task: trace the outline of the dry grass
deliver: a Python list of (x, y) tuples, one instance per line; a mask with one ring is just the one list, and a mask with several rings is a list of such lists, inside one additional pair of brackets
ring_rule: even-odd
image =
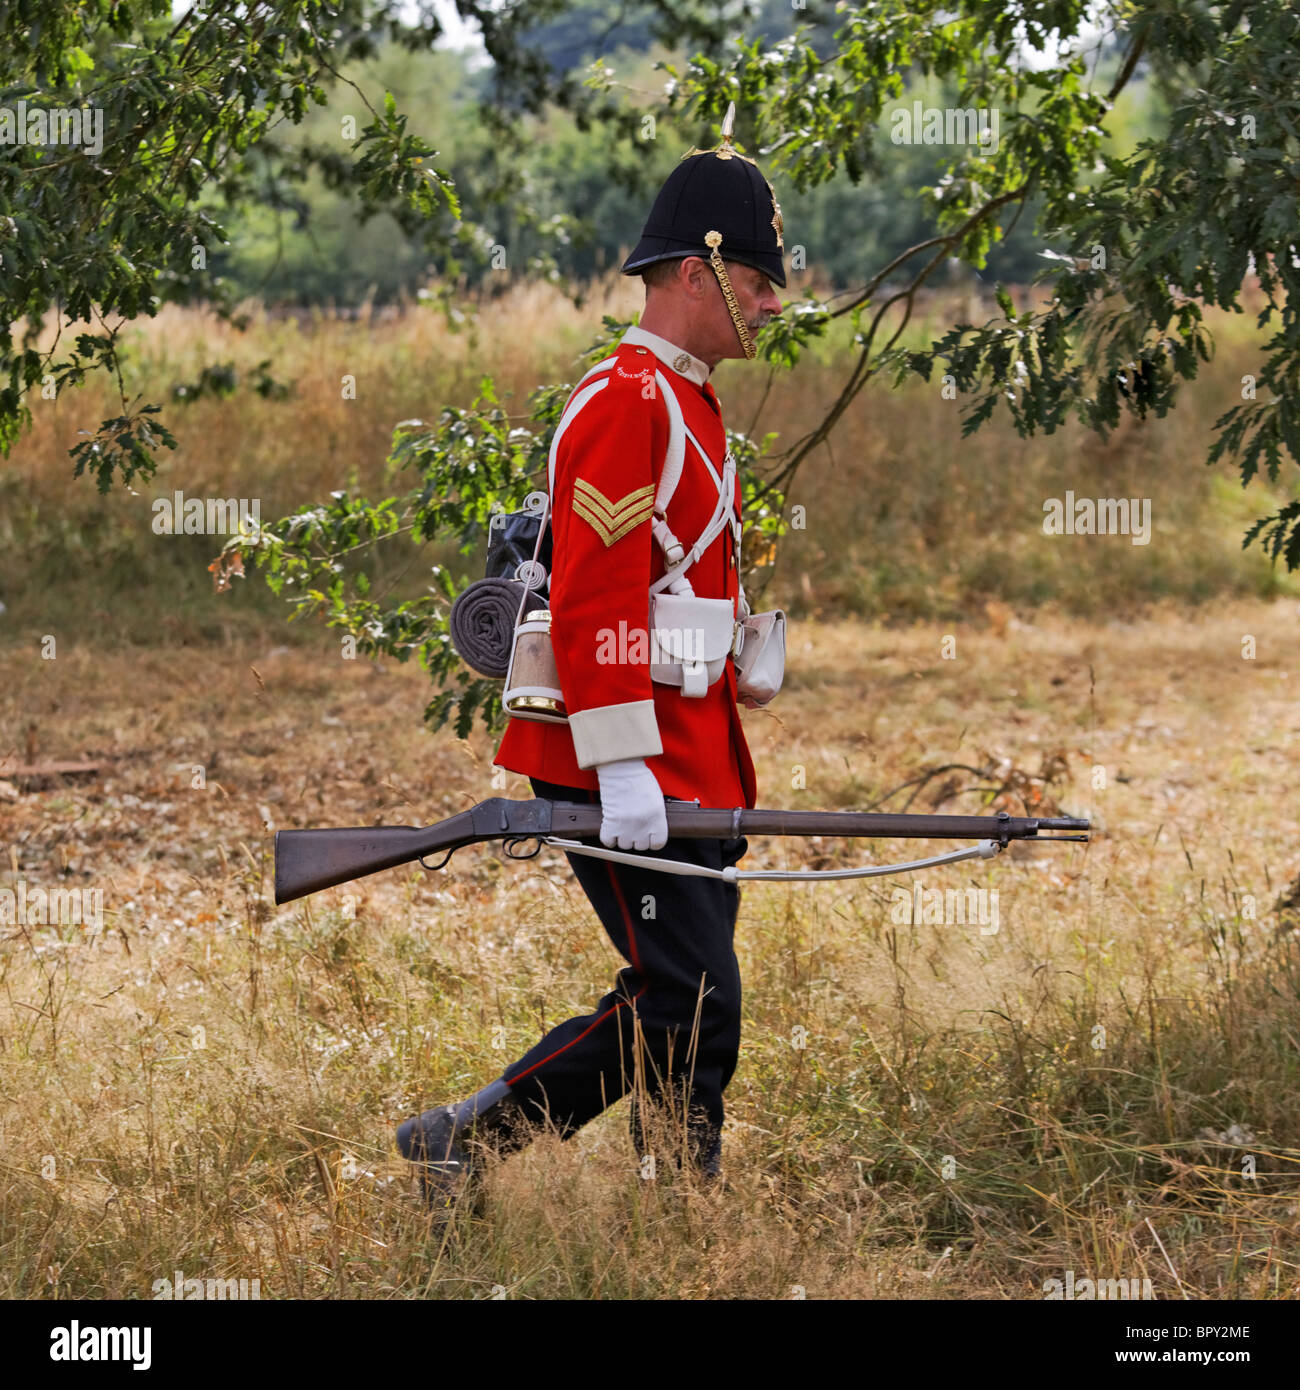
[[(0, 788), (0, 885), (102, 887), (106, 929), (0, 925), (0, 1296), (146, 1297), (161, 1277), (260, 1278), (264, 1297), (792, 1297), (1037, 1298), (1048, 1277), (1150, 1278), (1159, 1296), (1294, 1297), (1300, 1267), (1297, 1096), (1300, 979), (1297, 872), (1295, 602), (1295, 586), (1237, 547), (1244, 521), (1273, 502), (1201, 467), (1209, 426), (1255, 359), (1250, 334), (1220, 315), (1221, 359), (1175, 415), (1098, 443), (1071, 435), (1026, 443), (994, 429), (961, 444), (956, 410), (917, 385), (862, 396), (826, 455), (811, 461), (797, 492), (809, 524), (784, 542), (770, 597), (797, 613), (787, 688), (771, 711), (746, 715), (764, 805), (864, 807), (941, 763), (987, 769), (977, 780), (1095, 817), (1091, 847), (1042, 847), (924, 876), (926, 886), (997, 888), (1001, 930), (895, 924), (888, 884), (748, 885), (737, 935), (747, 989), (744, 1054), (728, 1095), (727, 1191), (701, 1192), (668, 1165), (641, 1181), (620, 1104), (567, 1145), (545, 1139), (492, 1174), (486, 1210), (431, 1238), (390, 1138), (398, 1119), (486, 1083), (548, 1026), (603, 994), (617, 960), (558, 855), (506, 866), (487, 851), (466, 851), (438, 876), (394, 872), (278, 910), (271, 903), (270, 826), (431, 821), (491, 794), (491, 743), (423, 732), (424, 677), (414, 669), (344, 661), (323, 632), (292, 628), (257, 580), (221, 600), (209, 593), (210, 538), (153, 536), (150, 499), (170, 492), (261, 498), (265, 517), (346, 486), (397, 489), (382, 467), (394, 422), (470, 401), (484, 371), (518, 413), (536, 384), (565, 377), (602, 313), (635, 313), (640, 287), (614, 278), (579, 309), (540, 286), (485, 304), (477, 331), (450, 336), (433, 313), (355, 322), (257, 319), (247, 338), (202, 315), (170, 312), (134, 330), (130, 387), (152, 398), (226, 359), (297, 383), (293, 399), (170, 409), (183, 445), (148, 486), (104, 499), (69, 478), (65, 450), (115, 405), (101, 387), (46, 404), (0, 482), (1, 756), (102, 756), (111, 766), (93, 783)], [(1152, 545), (1041, 535), (1043, 497), (1150, 495)], [(791, 441), (817, 421), (839, 385), (840, 339), (774, 387), (761, 423)], [(848, 863), (864, 846), (755, 840), (745, 866)], [(764, 388), (756, 368), (727, 362), (715, 377), (732, 428), (748, 428)], [(924, 780), (912, 808), (978, 809), (961, 774)], [(397, 578), (412, 555), (379, 561), (376, 582)]]
[[(950, 761), (1048, 773), (1047, 794), (1099, 826), (1092, 846), (1027, 849), (980, 868), (934, 871), (924, 882), (997, 887), (1002, 929), (894, 925), (888, 887), (859, 883), (746, 886), (737, 938), (747, 990), (743, 1059), (728, 1094), (727, 1192), (700, 1192), (664, 1164), (655, 1182), (640, 1180), (620, 1104), (566, 1145), (546, 1139), (492, 1174), (485, 1213), (461, 1218), (446, 1240), (430, 1237), (390, 1138), (401, 1117), (484, 1084), (551, 1024), (597, 999), (618, 962), (558, 854), (505, 866), (488, 851), (464, 851), (443, 874), (388, 873), (279, 910), (270, 905), (271, 825), (430, 821), (492, 793), (489, 741), (433, 738), (419, 728), (426, 691), (416, 670), (341, 661), (320, 646), (270, 648), (232, 632), (229, 644), (132, 650), (70, 639), (46, 662), (26, 643), (5, 649), (4, 748), (111, 759), (98, 781), (0, 796), (3, 881), (103, 887), (106, 930), (5, 926), (0, 968), (0, 1231), (3, 1297), (144, 1297), (176, 1268), (195, 1278), (260, 1278), (263, 1297), (792, 1297), (1035, 1298), (1047, 1277), (1149, 1277), (1158, 1296), (1281, 1298), (1298, 1293), (1300, 951), (1294, 922), (1274, 906), (1299, 869), (1295, 605), (1242, 602), (1186, 616), (1165, 609), (1138, 625), (1060, 619), (912, 627), (806, 622), (795, 629), (788, 686), (771, 712), (745, 715), (765, 805), (864, 806), (929, 766)], [(905, 849), (754, 840), (745, 868)], [(940, 657), (944, 633), (958, 637), (955, 660)], [(1242, 635), (1256, 637), (1258, 659), (1242, 660)], [(1092, 791), (1093, 764), (1107, 768), (1107, 789)]]
[[(194, 644), (232, 641), (238, 629), (271, 639), (283, 620), (279, 604), (257, 583), (239, 608), (211, 596), (206, 567), (216, 548), (210, 538), (153, 535), (151, 501), (173, 495), (258, 498), (268, 520), (343, 488), (384, 496), (413, 486), (413, 477), (388, 477), (385, 460), (397, 421), (436, 418), (443, 405), (469, 406), (484, 373), (494, 376), (504, 407), (524, 420), (528, 395), (540, 384), (574, 378), (574, 356), (589, 344), (604, 314), (630, 319), (643, 304), (640, 283), (614, 274), (590, 290), (579, 308), (550, 286), (526, 283), (479, 305), (456, 334), (433, 309), (353, 320), (328, 313), (276, 319), (255, 308), (247, 335), (202, 312), (171, 309), (128, 328), (128, 391), (160, 403), (182, 446), (164, 455), (155, 481), (105, 497), (72, 476), (66, 450), (119, 406), (102, 378), (55, 401), (30, 400), (36, 422), (0, 477), (0, 597), (8, 605), (7, 628), (32, 641), (51, 631), (84, 630), (107, 642)], [(1230, 468), (1203, 468), (1213, 420), (1235, 400), (1242, 374), (1258, 370), (1258, 337), (1247, 318), (1213, 313), (1220, 355), (1166, 420), (1124, 424), (1107, 444), (1073, 429), (1050, 438), (1020, 440), (1000, 419), (963, 442), (959, 404), (916, 379), (894, 392), (879, 384), (859, 395), (826, 448), (808, 460), (790, 498), (807, 515), (782, 543), (768, 599), (798, 615), (980, 621), (990, 600), (1025, 611), (1049, 604), (1077, 616), (1136, 615), (1152, 603), (1300, 593), (1295, 580), (1273, 570), (1258, 548), (1239, 550), (1246, 525), (1295, 491), (1289, 474), (1275, 490), (1257, 482), (1244, 494)], [(792, 375), (777, 375), (766, 395), (767, 373), (752, 363), (724, 361), (713, 377), (731, 429), (778, 432), (783, 448), (817, 425), (841, 390), (849, 361), (848, 326), (840, 323)], [(1132, 545), (1127, 537), (1047, 537), (1042, 532), (1045, 498), (1079, 495), (1150, 498), (1153, 530), (1150, 545)], [(288, 401), (264, 400), (245, 384), (231, 402), (202, 398), (187, 407), (170, 402), (172, 384), (196, 382), (203, 367), (232, 361), (246, 377), (266, 358), (276, 379), (295, 386)], [(399, 539), (376, 556), (372, 580), (401, 594), (420, 591), (430, 562), (477, 574), (480, 563), (444, 546), (417, 553)], [(940, 297), (927, 300), (911, 334), (917, 343), (958, 316), (986, 317), (990, 308)], [(343, 377), (355, 377), (356, 399), (343, 397)]]

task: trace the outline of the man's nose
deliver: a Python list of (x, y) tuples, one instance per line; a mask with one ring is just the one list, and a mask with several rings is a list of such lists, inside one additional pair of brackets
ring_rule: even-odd
[(770, 284), (768, 285), (761, 302), (760, 306), (763, 311), (773, 317), (780, 316), (783, 306), (777, 294)]

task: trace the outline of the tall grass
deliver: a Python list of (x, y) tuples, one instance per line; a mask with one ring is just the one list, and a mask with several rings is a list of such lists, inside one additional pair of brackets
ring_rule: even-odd
[[(1041, 1297), (1046, 1278), (1149, 1278), (1157, 1298), (1296, 1296), (1300, 938), (1284, 890), (1300, 868), (1287, 743), (1299, 670), (1285, 606), (1250, 603), (1125, 625), (1060, 620), (959, 627), (957, 660), (936, 657), (942, 630), (803, 622), (793, 632), (790, 685), (770, 712), (745, 716), (764, 805), (868, 805), (934, 763), (1004, 760), (1029, 772), (1052, 765), (1049, 794), (1097, 825), (1090, 847), (1043, 846), (922, 881), (1000, 891), (1000, 929), (899, 923), (888, 886), (746, 884), (737, 935), (746, 995), (742, 1063), (727, 1093), (726, 1190), (706, 1191), (672, 1166), (670, 1141), (647, 1181), (619, 1104), (565, 1145), (548, 1137), (489, 1173), (486, 1208), (431, 1231), (390, 1140), (397, 1120), (482, 1086), (553, 1022), (592, 1005), (618, 963), (558, 855), (509, 865), (488, 851), (465, 851), (440, 875), (394, 872), (276, 910), (270, 903), (270, 826), (433, 820), (488, 794), (528, 795), (523, 782), (491, 785), (488, 742), (425, 734), (419, 672), (260, 650), (237, 636), (231, 653), (73, 649), (53, 662), (10, 649), (0, 712), (5, 728), (35, 713), (44, 750), (93, 751), (111, 764), (102, 780), (0, 799), (5, 883), (103, 885), (106, 929), (5, 925), (1, 955), (0, 1294), (10, 1297), (148, 1297), (159, 1278), (259, 1278), (263, 1297)], [(753, 840), (744, 868), (902, 856), (907, 846)], [(977, 809), (981, 798), (948, 787), (946, 809)], [(192, 764), (208, 764), (208, 789), (192, 789)], [(1241, 633), (1256, 636), (1258, 659), (1241, 660)]]
[[(410, 482), (384, 475), (393, 424), (410, 417), (434, 420), (443, 404), (468, 405), (483, 373), (494, 375), (508, 408), (523, 417), (527, 395), (540, 383), (573, 377), (573, 356), (586, 345), (604, 312), (630, 317), (641, 309), (640, 284), (613, 275), (590, 291), (579, 308), (549, 285), (522, 285), (479, 305), (456, 334), (431, 309), (353, 318), (323, 312), (279, 319), (254, 308), (244, 335), (203, 312), (171, 309), (128, 329), (128, 390), (162, 402), (182, 447), (164, 455), (155, 481), (102, 499), (87, 482), (73, 480), (67, 454), (78, 435), (118, 409), (103, 379), (52, 402), (32, 400), (36, 423), (0, 475), (0, 586), (11, 628), (45, 632), (54, 621), (91, 641), (228, 641), (238, 626), (274, 633), (280, 608), (257, 578), (244, 584), (235, 601), (213, 597), (206, 567), (217, 547), (210, 538), (154, 535), (152, 499), (173, 494), (259, 498), (264, 518), (322, 499), (338, 488), (396, 491)], [(1257, 366), (1253, 332), (1221, 313), (1212, 320), (1222, 342), (1218, 358), (1168, 419), (1124, 423), (1107, 443), (1072, 428), (1055, 437), (1021, 440), (999, 419), (963, 442), (959, 406), (918, 380), (892, 392), (882, 384), (863, 391), (825, 449), (807, 461), (791, 495), (805, 522), (780, 543), (768, 599), (798, 614), (850, 613), (890, 621), (968, 617), (992, 601), (1027, 609), (1052, 604), (1079, 616), (1134, 612), (1163, 598), (1198, 603), (1213, 597), (1297, 591), (1256, 549), (1242, 554), (1239, 540), (1249, 520), (1295, 490), (1290, 478), (1242, 492), (1230, 470), (1203, 467), (1214, 418), (1233, 401), (1241, 375)], [(731, 428), (773, 429), (788, 444), (816, 425), (839, 390), (850, 352), (845, 324), (792, 375), (778, 375), (764, 401), (767, 373), (755, 364), (724, 362), (714, 376)], [(1154, 533), (1150, 545), (1135, 546), (1125, 537), (1050, 537), (1042, 534), (1043, 502), (1070, 489), (1077, 495), (1150, 498)], [(245, 376), (269, 357), (273, 377), (295, 387), (288, 401), (265, 400), (244, 384), (232, 400), (172, 404), (170, 387), (196, 381), (204, 367), (233, 361)], [(375, 555), (376, 579), (418, 589), (430, 563), (450, 563), (472, 575), (478, 566), (443, 545), (417, 553), (399, 542)], [(980, 306), (941, 296), (927, 302), (915, 339)], [(343, 376), (356, 379), (356, 399), (344, 398)]]

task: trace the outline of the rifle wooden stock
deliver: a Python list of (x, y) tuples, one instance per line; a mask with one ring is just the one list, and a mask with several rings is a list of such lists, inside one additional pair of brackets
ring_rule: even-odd
[[(275, 840), (275, 902), (280, 904), (384, 870), (493, 839), (528, 839), (551, 834), (572, 838), (599, 838), (602, 813), (601, 805), (557, 801), (492, 798), (428, 827), (390, 826), (278, 831)], [(1008, 816), (926, 815), (795, 810), (702, 808), (692, 802), (667, 802), (667, 823), (670, 838), (727, 838), (739, 835), (811, 835), (894, 838), (995, 840), (1004, 845), (1011, 840), (1036, 839), (1087, 841), (1087, 833), (1041, 835), (1041, 831), (1087, 832), (1091, 822), (1076, 818), (1020, 818)]]

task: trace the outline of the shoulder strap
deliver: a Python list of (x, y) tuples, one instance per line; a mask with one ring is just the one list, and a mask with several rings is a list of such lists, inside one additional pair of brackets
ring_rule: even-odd
[[(664, 374), (656, 368), (656, 385), (666, 404), (669, 420), (669, 442), (655, 498), (655, 510), (662, 517), (680, 480), (684, 467), (686, 431), (681, 408)], [(562, 436), (579, 412), (591, 399), (609, 384), (608, 372), (616, 364), (617, 358), (612, 356), (596, 364), (583, 376), (565, 406), (560, 423), (552, 440), (548, 458), (548, 496), (553, 495), (558, 447)]]
[(608, 385), (608, 377), (595, 381), (591, 380), (599, 373), (608, 371), (616, 361), (616, 357), (610, 357), (596, 364), (582, 377), (567, 401), (561, 416), (561, 420), (552, 439), (548, 456), (548, 511), (550, 498), (554, 493), (556, 464), (559, 443), (569, 425), (581, 409), (591, 398)]
[(669, 444), (655, 500), (655, 511), (659, 517), (663, 517), (680, 480), (684, 467), (686, 431), (682, 412), (677, 398), (662, 371), (656, 370), (656, 382), (664, 397), (669, 419)]
[[(682, 548), (664, 523), (665, 536), (659, 537), (665, 551), (665, 558), (670, 566), (660, 578), (651, 584), (649, 591), (653, 594), (670, 587), (673, 592), (690, 592), (689, 581), (684, 579), (684, 573), (704, 552), (720, 532), (729, 525), (734, 512), (732, 495), (735, 473), (734, 457), (728, 453), (722, 476), (722, 484), (712, 517), (690, 550), (682, 558)], [(677, 548), (675, 557), (668, 542)]]
[[(684, 573), (726, 525), (733, 524), (739, 531), (739, 519), (735, 517), (733, 496), (735, 463), (729, 450), (721, 478), (693, 433), (686, 428), (680, 404), (664, 373), (656, 367), (655, 380), (665, 402), (669, 421), (669, 442), (656, 493), (652, 531), (671, 567), (651, 588), (652, 593), (672, 585), (674, 589), (690, 589)], [(689, 552), (685, 552), (663, 519), (684, 471), (685, 445), (689, 438), (719, 489), (719, 500), (712, 519)], [(609, 372), (617, 362), (616, 354), (597, 363), (584, 374), (567, 401), (548, 453), (548, 486), (534, 559), (540, 554), (542, 540), (549, 518), (559, 444), (566, 430), (586, 404), (609, 384)]]

